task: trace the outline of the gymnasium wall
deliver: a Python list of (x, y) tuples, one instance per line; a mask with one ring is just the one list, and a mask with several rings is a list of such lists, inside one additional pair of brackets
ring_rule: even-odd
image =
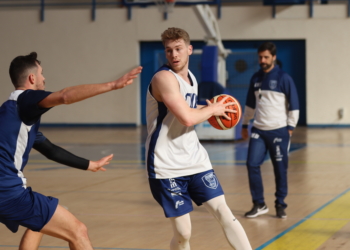
[[(166, 21), (155, 7), (141, 8), (135, 7), (132, 12), (132, 20), (127, 20), (127, 10), (120, 8), (97, 9), (96, 21), (91, 21), (89, 9), (46, 9), (44, 23), (39, 20), (39, 9), (0, 9), (1, 52), (0, 65), (0, 77), (1, 85), (0, 98), (1, 102), (6, 100), (13, 88), (8, 75), (9, 62), (16, 56), (26, 54), (32, 51), (38, 52), (46, 78), (47, 90), (54, 91), (76, 84), (106, 82), (121, 76), (125, 72), (140, 63), (139, 41), (156, 41), (160, 39), (160, 33), (167, 28), (175, 26), (184, 28), (189, 32), (192, 39), (198, 41), (203, 40), (205, 33), (191, 7), (177, 7), (168, 17)], [(314, 5), (314, 17), (310, 19), (308, 6), (277, 7), (276, 19), (272, 18), (272, 7), (254, 6), (234, 6), (222, 8), (222, 17), (219, 21), (221, 33), (223, 40), (306, 39), (306, 83), (307, 125), (350, 125), (350, 107), (345, 106), (348, 102), (350, 72), (347, 67), (350, 63), (350, 35), (349, 31), (350, 20), (347, 16), (347, 7), (344, 3), (335, 5)], [(43, 116), (42, 122), (53, 124), (61, 123), (106, 124), (140, 124), (140, 82), (138, 78), (132, 86), (96, 97), (77, 104), (57, 107)], [(344, 119), (337, 118), (339, 108), (344, 108)]]

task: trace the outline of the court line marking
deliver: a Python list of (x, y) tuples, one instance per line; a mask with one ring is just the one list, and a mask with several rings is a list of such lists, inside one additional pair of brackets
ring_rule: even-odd
[[(140, 160), (142, 159), (137, 160), (131, 159), (133, 160), (113, 160), (109, 162), (112, 164), (127, 164), (125, 163), (134, 164), (140, 164), (144, 165), (145, 164), (145, 160)], [(246, 163), (246, 159), (242, 160), (211, 160), (212, 163), (221, 164), (233, 164), (237, 163), (239, 164)], [(36, 164), (54, 164), (58, 165), (57, 163), (47, 159), (31, 159), (27, 164), (27, 165)], [(291, 149), (290, 148), (289, 154), (296, 152), (307, 147), (307, 144), (302, 144), (302, 146)], [(270, 160), (269, 156), (268, 158), (264, 160), (266, 161)], [(248, 147), (244, 147), (245, 152), (246, 151)], [(207, 151), (213, 151), (209, 149), (208, 149)], [(302, 163), (307, 163), (305, 162), (299, 162)], [(292, 163), (292, 161), (289, 162)], [(231, 154), (231, 149), (230, 152)]]
[[(295, 164), (318, 164), (326, 165), (330, 164), (349, 165), (350, 161), (302, 161), (292, 160), (288, 163)], [(115, 161), (117, 160), (113, 160), (109, 163), (114, 164), (141, 164), (145, 164), (145, 160), (121, 160)], [(49, 160), (30, 160), (27, 165), (41, 164), (58, 165), (63, 165)], [(211, 160), (212, 163), (223, 163), (225, 164), (246, 163), (246, 160)], [(268, 161), (271, 159), (268, 159), (263, 162)]]
[[(350, 191), (350, 188), (341, 193), (334, 198), (329, 201), (301, 220), (292, 226), (287, 229), (268, 241), (257, 248), (256, 249), (256, 250), (260, 250), (264, 249), (270, 245), (275, 242), (279, 239), (284, 236), (291, 231), (303, 223), (309, 220), (311, 220), (310, 218), (315, 215), (323, 209), (346, 194)], [(313, 249), (308, 249), (311, 250)]]
[[(290, 163), (297, 164), (349, 164), (350, 162), (350, 161), (301, 161), (292, 160), (288, 162)], [(113, 160), (109, 163), (114, 164), (123, 164), (127, 163), (138, 164), (145, 164), (145, 160), (121, 160), (117, 161)], [(61, 164), (48, 160), (30, 160), (27, 165), (40, 164), (52, 164), (61, 165)], [(244, 163), (247, 161), (245, 160), (211, 160), (212, 163)], [(270, 160), (271, 159), (268, 159), (263, 162)]]
[[(119, 169), (132, 170), (136, 170), (145, 169), (144, 161), (131, 161), (127, 162), (127, 161), (114, 162), (112, 160), (111, 165), (106, 167), (111, 170)], [(33, 160), (27, 164), (27, 166), (40, 165), (44, 165), (47, 167), (42, 167), (31, 169), (26, 170), (28, 171), (48, 171), (64, 169), (70, 169), (70, 167), (64, 166), (60, 164), (50, 161), (46, 161), (42, 160), (38, 161)], [(217, 168), (224, 167), (239, 167), (246, 166), (246, 161), (218, 161), (212, 160), (212, 165)], [(346, 166), (350, 165), (350, 162), (318, 162), (296, 161), (289, 161), (289, 164), (295, 164), (293, 165), (302, 164), (306, 164), (329, 165)], [(289, 172), (292, 174), (295, 172)], [(303, 171), (299, 173), (304, 173)]]
[[(109, 191), (83, 190), (79, 190), (77, 191), (71, 191), (73, 193), (91, 193), (104, 194), (108, 193), (117, 194), (151, 194), (151, 191)], [(299, 196), (333, 196), (338, 194), (332, 193), (288, 193), (288, 196), (296, 195)], [(55, 190), (37, 189), (36, 191), (40, 192), (53, 193), (58, 193), (70, 191), (70, 190)], [(242, 192), (238, 193), (232, 192), (225, 192), (225, 195), (250, 195), (250, 192)], [(269, 196), (273, 196), (276, 194), (274, 193), (265, 193), (265, 195)]]
[[(136, 248), (112, 248), (98, 247), (94, 247), (94, 249), (102, 249), (125, 250), (166, 250), (164, 249), (152, 249)], [(55, 246), (39, 246), (39, 248), (56, 248), (69, 249), (69, 247)], [(2, 247), (6, 247), (17, 248), (20, 246), (16, 245), (18, 246), (14, 245), (0, 245), (0, 249)]]

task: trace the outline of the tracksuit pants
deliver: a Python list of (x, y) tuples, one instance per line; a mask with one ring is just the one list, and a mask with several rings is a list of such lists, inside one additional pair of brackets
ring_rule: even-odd
[(276, 189), (275, 197), (276, 196), (275, 204), (281, 204), (284, 208), (288, 206), (284, 201), (288, 191), (287, 179), (288, 159), (288, 154), (290, 143), (290, 136), (287, 127), (280, 128), (275, 130), (264, 131), (253, 127), (251, 130), (251, 134), (248, 151), (247, 165), (249, 180), (250, 190), (254, 204), (260, 204), (264, 203), (263, 186), (260, 167), (264, 161), (266, 155), (268, 150), (273, 165), (275, 177)]

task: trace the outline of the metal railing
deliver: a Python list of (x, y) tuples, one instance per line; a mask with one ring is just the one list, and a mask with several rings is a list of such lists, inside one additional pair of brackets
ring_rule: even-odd
[[(45, 9), (49, 8), (74, 7), (78, 7), (91, 8), (91, 19), (94, 21), (96, 18), (96, 9), (99, 7), (124, 7), (123, 0), (0, 0), (0, 10), (6, 8), (40, 8), (40, 20), (43, 22), (45, 18)], [(224, 5), (252, 5), (263, 5), (263, 0), (217, 0), (217, 4), (219, 9)], [(314, 14), (314, 5), (324, 3), (324, 0), (306, 0), (306, 2), (309, 6), (309, 16), (312, 18)], [(329, 4), (347, 4), (348, 12), (348, 17), (350, 17), (350, 0), (327, 0), (326, 3)], [(276, 16), (276, 4), (272, 6), (272, 17), (275, 18)], [(187, 0), (181, 0), (185, 2), (187, 1), (191, 4), (195, 3)], [(132, 8), (128, 6), (128, 12)], [(131, 19), (131, 15), (128, 13), (129, 19)], [(219, 19), (222, 14), (218, 14)], [(217, 13), (221, 13), (220, 9)], [(140, 3), (140, 5), (146, 6), (145, 5)]]
[(91, 16), (92, 20), (96, 20), (96, 8), (99, 6), (108, 6), (121, 7), (122, 5), (121, 0), (89, 0), (91, 1), (83, 0), (0, 0), (0, 8), (14, 8), (18, 7), (23, 8), (40, 8), (40, 19), (43, 23), (45, 16), (45, 9), (48, 8), (71, 7), (87, 7), (91, 8)]

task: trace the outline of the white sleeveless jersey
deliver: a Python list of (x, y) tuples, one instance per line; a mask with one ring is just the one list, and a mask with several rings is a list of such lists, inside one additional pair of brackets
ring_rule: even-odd
[[(149, 178), (163, 179), (168, 178), (172, 178), (191, 175), (212, 169), (208, 154), (204, 148), (200, 143), (193, 126), (187, 127), (181, 124), (172, 112), (165, 106), (163, 102), (158, 102), (152, 95), (150, 91), (151, 85), (150, 83), (147, 93), (147, 103), (146, 108), (148, 136), (146, 142), (146, 161)], [(166, 70), (174, 74), (178, 81), (180, 88), (180, 92), (184, 99), (191, 108), (196, 108), (198, 84), (194, 76), (189, 70), (189, 76), (192, 82), (192, 86), (171, 70), (168, 66), (164, 65), (157, 71)]]

